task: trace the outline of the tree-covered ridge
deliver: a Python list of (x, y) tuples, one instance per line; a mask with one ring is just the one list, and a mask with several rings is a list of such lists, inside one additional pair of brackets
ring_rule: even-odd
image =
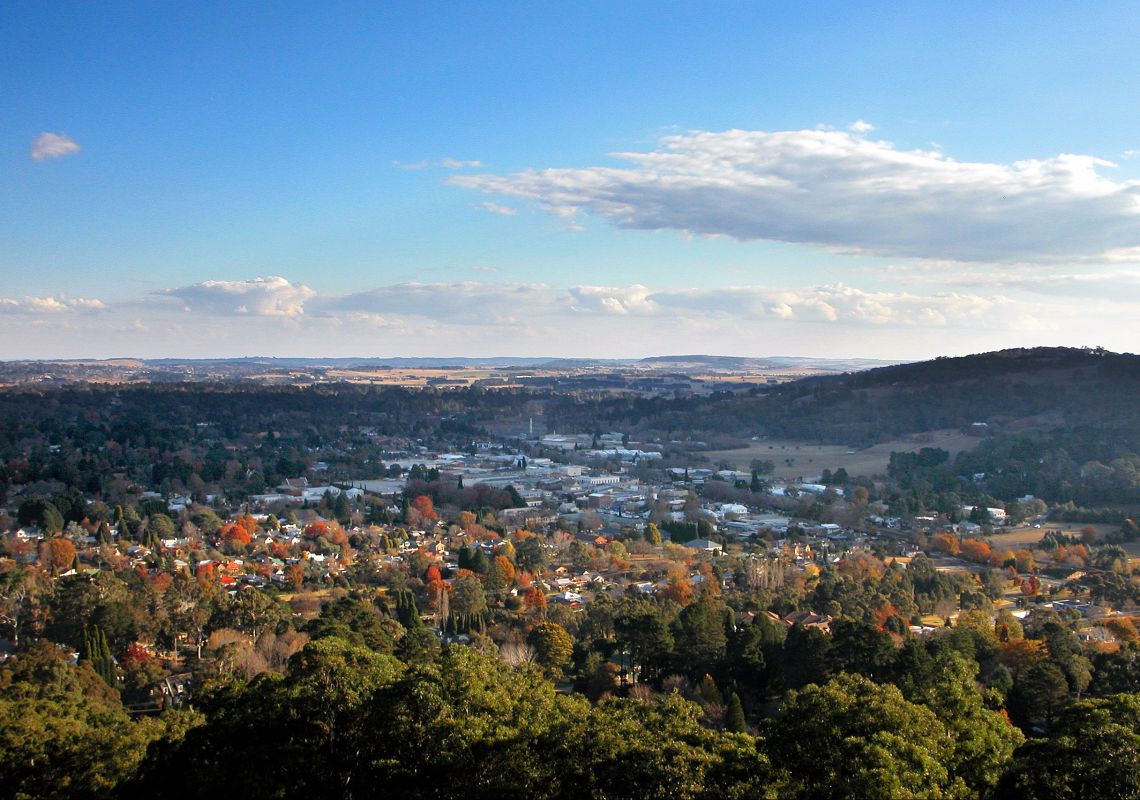
[[(232, 791), (267, 797), (360, 797), (386, 791), (409, 797), (831, 797), (1003, 797), (1012, 787), (1029, 798), (1081, 797), (1094, 786), (1109, 796), (1131, 796), (1140, 789), (1134, 765), (1140, 732), (1140, 669), (1135, 632), (1122, 649), (1088, 658), (1067, 620), (1050, 611), (1033, 611), (1024, 622), (967, 611), (954, 626), (920, 640), (889, 625), (838, 619), (829, 634), (796, 624), (789, 628), (770, 614), (740, 614), (707, 590), (683, 602), (627, 598), (593, 604), (569, 626), (538, 621), (531, 656), (518, 661), (480, 633), (469, 646), (439, 644), (414, 615), (407, 628), (397, 622), (402, 609), (357, 595), (341, 597), (305, 627), (303, 643), (275, 667), (240, 661), (241, 636), (214, 651), (191, 710), (168, 710), (158, 717), (128, 718), (117, 692), (87, 656), (71, 666), (61, 650), (43, 640), (0, 671), (0, 763), (5, 769), (3, 797), (209, 796)], [(837, 594), (850, 606), (860, 590), (888, 605), (892, 590), (871, 574)], [(287, 616), (243, 623), (279, 642), (290, 634)]]
[(559, 411), (578, 423), (587, 412), (615, 428), (638, 424), (665, 431), (697, 430), (770, 435), (852, 445), (865, 445), (904, 434), (967, 426), (976, 422), (1031, 418), (1044, 415), (1070, 426), (1099, 425), (1108, 437), (1121, 430), (1128, 434), (1127, 444), (1135, 445), (1135, 429), (1129, 424), (1140, 410), (1140, 356), (1067, 348), (1041, 348), (999, 352), (879, 368), (840, 376), (811, 378), (753, 391), (747, 397), (727, 393), (710, 398), (616, 400), (598, 403), (596, 408), (563, 404)]

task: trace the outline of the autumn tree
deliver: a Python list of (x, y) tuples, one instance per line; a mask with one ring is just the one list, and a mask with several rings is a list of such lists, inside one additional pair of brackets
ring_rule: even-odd
[(40, 548), (40, 564), (53, 576), (69, 569), (74, 563), (76, 556), (76, 549), (73, 543), (65, 538), (53, 537), (43, 541)]
[(220, 531), (220, 535), (224, 542), (232, 546), (248, 546), (252, 540), (252, 536), (247, 527), (237, 522), (231, 522), (224, 524)]
[(658, 526), (654, 523), (650, 522), (646, 527), (645, 532), (645, 539), (650, 545), (659, 546), (662, 544), (662, 536)]

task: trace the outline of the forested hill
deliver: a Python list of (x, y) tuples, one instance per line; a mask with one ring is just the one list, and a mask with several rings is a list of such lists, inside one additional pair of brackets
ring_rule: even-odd
[(854, 388), (894, 385), (914, 388), (921, 385), (955, 383), (985, 379), (993, 381), (1052, 382), (1111, 380), (1140, 381), (1140, 355), (1113, 353), (1100, 349), (1049, 347), (1027, 349), (1019, 348), (960, 357), (942, 357), (928, 361), (886, 366), (842, 377), (843, 383)]
[(1022, 430), (1056, 426), (1075, 427), (1094, 424), (1107, 433), (1133, 435), (1140, 404), (1140, 356), (1067, 348), (1039, 348), (1027, 350), (1012, 350), (887, 367), (830, 379), (811, 379), (788, 385), (766, 398), (742, 404), (744, 413), (752, 411), (783, 435), (813, 437), (854, 444), (866, 444), (887, 436), (966, 426), (976, 422)]
[(700, 431), (741, 436), (766, 435), (861, 446), (903, 435), (940, 429), (965, 427), (977, 422), (1021, 430), (1060, 425), (1074, 427), (1094, 424), (1108, 436), (1133, 438), (1140, 411), (1140, 357), (1074, 348), (1042, 348), (1006, 351), (886, 367), (850, 374), (806, 379), (742, 395), (655, 401), (616, 401), (588, 409), (615, 427), (632, 426), (673, 433)]

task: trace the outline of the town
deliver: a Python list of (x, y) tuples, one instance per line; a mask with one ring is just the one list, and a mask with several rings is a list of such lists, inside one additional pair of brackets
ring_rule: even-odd
[[(387, 658), (400, 670), (495, 670), (500, 687), (587, 702), (603, 718), (617, 698), (684, 699), (696, 730), (772, 738), (791, 728), (789, 704), (824, 688), (883, 703), (879, 687), (908, 687), (907, 708), (941, 701), (941, 669), (957, 676), (990, 745), (970, 791), (987, 793), (1009, 778), (1012, 754), (1025, 737), (1053, 735), (1082, 700), (1131, 690), (1136, 680), (1136, 522), (1120, 508), (1084, 508), (1007, 483), (1006, 423), (1000, 416), (893, 439), (886, 445), (835, 447), (757, 433), (726, 449), (714, 429), (679, 437), (653, 421), (625, 429), (554, 429), (589, 403), (604, 417), (607, 403), (506, 389), (271, 389), (186, 385), (18, 390), (6, 395), (4, 551), (0, 563), (0, 673), (9, 687), (34, 686), (45, 669), (70, 670), (82, 691), (120, 714), (119, 734), (143, 749), (108, 785), (147, 787), (146, 747), (200, 752), (215, 717), (240, 693), (294, 685), (306, 671)], [(1077, 498), (1095, 498), (1136, 463), (1134, 456), (1082, 469)], [(817, 758), (806, 741), (779, 763)], [(756, 768), (768, 787), (781, 792), (793, 783)], [(754, 400), (729, 393), (702, 402), (730, 405)], [(841, 683), (860, 674), (871, 684)]]

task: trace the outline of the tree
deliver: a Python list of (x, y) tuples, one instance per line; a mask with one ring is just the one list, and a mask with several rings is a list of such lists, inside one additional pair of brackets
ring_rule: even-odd
[(859, 673), (873, 679), (884, 679), (896, 659), (896, 648), (890, 634), (869, 624), (845, 620), (836, 620), (832, 626), (832, 645), (828, 653), (834, 672)]
[(527, 642), (535, 650), (538, 662), (544, 669), (548, 675), (555, 678), (559, 677), (570, 663), (574, 647), (573, 640), (563, 626), (551, 622), (542, 622), (528, 633)]
[(483, 583), (472, 573), (461, 570), (452, 583), (454, 588), (450, 601), (451, 612), (458, 614), (480, 614), (488, 608)]
[(45, 532), (52, 534), (57, 534), (62, 532), (65, 520), (60, 512), (55, 505), (46, 501), (43, 505), (41, 524)]
[(535, 586), (531, 586), (524, 595), (524, 603), (526, 607), (539, 612), (544, 611), (548, 603), (545, 595), (539, 587)]
[(221, 538), (228, 544), (233, 545), (248, 546), (252, 540), (252, 536), (247, 527), (242, 525), (237, 522), (231, 522), (224, 524), (220, 531)]
[(719, 663), (724, 657), (727, 643), (726, 630), (726, 615), (731, 613), (722, 605), (705, 598), (686, 607), (681, 611), (674, 626), (673, 633), (676, 644), (675, 653), (679, 670), (695, 678), (715, 671)]
[(109, 686), (114, 688), (118, 686), (118, 676), (115, 664), (108, 643), (106, 635), (100, 627), (96, 626), (84, 632), (84, 639), (80, 652), (80, 659), (88, 662), (94, 670)]
[(1004, 715), (987, 707), (977, 682), (978, 667), (976, 663), (951, 650), (943, 650), (929, 663), (929, 678), (921, 683), (912, 680), (910, 671), (904, 672), (903, 689), (908, 700), (924, 705), (933, 710), (943, 722), (954, 741), (954, 749), (948, 765), (952, 773), (963, 781), (974, 795), (987, 796), (999, 780), (1014, 751), (1025, 740), (1019, 730), (1008, 722)]
[(1060, 714), (1050, 738), (1031, 740), (1018, 749), (1010, 766), (997, 789), (996, 796), (1021, 798), (1025, 800), (1078, 800), (1091, 797), (1132, 798), (1140, 796), (1140, 701), (1136, 695), (1129, 694), (1078, 703)]
[(1068, 701), (1069, 685), (1064, 672), (1055, 664), (1049, 661), (1041, 661), (1028, 668), (1019, 680), (1015, 683), (1009, 704), (1011, 716), (1024, 728), (1048, 731), (1054, 720)]
[(549, 556), (546, 546), (540, 538), (532, 536), (516, 543), (516, 562), (518, 567), (536, 575), (540, 574), (545, 568), (548, 563)]
[(71, 541), (58, 537), (52, 537), (43, 541), (40, 548), (40, 563), (53, 576), (71, 568), (76, 557), (76, 548)]
[(735, 692), (731, 692), (726, 705), (725, 720), (725, 729), (730, 732), (739, 733), (745, 732), (746, 728), (746, 722), (742, 704), (739, 696)]
[(807, 628), (797, 623), (788, 630), (783, 649), (783, 670), (787, 685), (791, 688), (798, 688), (811, 683), (821, 683), (829, 678), (830, 670), (828, 654), (831, 644), (830, 638), (815, 628)]
[(642, 682), (656, 682), (660, 677), (674, 648), (674, 639), (670, 628), (658, 611), (651, 606), (643, 606), (619, 614), (613, 622), (619, 645), (623, 650), (628, 648), (632, 665), (638, 668)]
[(336, 496), (333, 503), (333, 514), (339, 523), (346, 525), (350, 521), (351, 513), (351, 508), (346, 491), (340, 491)]
[(684, 606), (691, 602), (694, 592), (692, 583), (686, 570), (680, 568), (676, 568), (671, 570), (666, 580), (666, 586), (658, 593), (661, 598)]
[(0, 672), (0, 754), (1, 793), (4, 797), (56, 799), (116, 796), (121, 788), (135, 774), (150, 745), (158, 740), (177, 741), (185, 727), (198, 723), (198, 715), (174, 712), (161, 719), (131, 720), (118, 701), (118, 693), (108, 688), (83, 660), (76, 668), (66, 664), (66, 656), (56, 646), (44, 643), (22, 653), (16, 664)]
[(655, 523), (650, 522), (646, 527), (645, 532), (645, 538), (648, 543), (654, 546), (660, 546), (662, 542), (662, 538), (661, 533), (658, 527)]
[(789, 694), (776, 719), (765, 724), (764, 733), (773, 762), (788, 772), (790, 786), (781, 796), (805, 798), (857, 797), (862, 798), (941, 797), (957, 795), (955, 778), (946, 767), (952, 760), (953, 740), (933, 710), (907, 701), (894, 685), (877, 685), (859, 675), (841, 675), (823, 685), (815, 685)]

